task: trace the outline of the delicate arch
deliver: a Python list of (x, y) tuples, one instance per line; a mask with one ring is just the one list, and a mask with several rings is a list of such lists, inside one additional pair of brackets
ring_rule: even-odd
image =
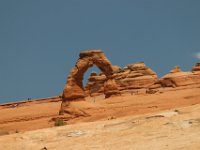
[(87, 70), (88, 68), (93, 66), (94, 65), (95, 65), (106, 75), (107, 79), (107, 80), (104, 85), (104, 93), (106, 98), (111, 96), (114, 95), (119, 94), (119, 91), (115, 82), (112, 75), (113, 75), (113, 69), (112, 65), (101, 50), (90, 50), (82, 52), (79, 54), (79, 58), (76, 63), (74, 67), (71, 71), (67, 79), (67, 82), (64, 88), (64, 90), (62, 94), (62, 103), (61, 110), (65, 109), (63, 107), (66, 102), (74, 100), (84, 100), (84, 99), (86, 95), (84, 91), (82, 80), (83, 80), (84, 74)]

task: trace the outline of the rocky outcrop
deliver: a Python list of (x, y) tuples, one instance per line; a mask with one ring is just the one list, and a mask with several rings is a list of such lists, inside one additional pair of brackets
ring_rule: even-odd
[(199, 63), (195, 63), (197, 64), (192, 68), (192, 72), (200, 72), (200, 62), (197, 62)]
[[(117, 84), (119, 90), (123, 92), (123, 91), (134, 90), (139, 90), (146, 89), (147, 94), (149, 90), (152, 91), (152, 89), (158, 89), (162, 87), (177, 87), (191, 85), (200, 84), (200, 63), (195, 63), (197, 64), (193, 67), (191, 72), (183, 72), (179, 66), (175, 66), (169, 73), (159, 79), (158, 80), (157, 75), (153, 70), (146, 66), (144, 62), (137, 62), (139, 63), (130, 64), (126, 66), (122, 69), (120, 67), (116, 66), (115, 67), (115, 72), (113, 76)], [(102, 73), (98, 74), (100, 75), (94, 74), (96, 75), (92, 74), (91, 75), (88, 80), (88, 83), (85, 90), (92, 96), (98, 95), (103, 93), (104, 89), (104, 83), (106, 80), (106, 76)]]
[(180, 67), (176, 66), (166, 75), (159, 79), (158, 83), (163, 87), (176, 87), (185, 86), (189, 85), (200, 84), (200, 72), (199, 63), (197, 63), (196, 66), (193, 67), (192, 72), (185, 72), (181, 71)]
[[(148, 67), (146, 66), (144, 62), (137, 62), (139, 63), (130, 64), (126, 66), (122, 69), (120, 67), (116, 66), (113, 67), (114, 73), (113, 77), (115, 80), (120, 91), (131, 89), (138, 89), (147, 88), (153, 85), (154, 85), (157, 80), (157, 74), (152, 70)], [(104, 83), (106, 80), (106, 76), (102, 73), (99, 74), (99, 75), (92, 73), (88, 79), (88, 83), (85, 90), (91, 95), (95, 95), (102, 94), (104, 90)]]
[(180, 66), (175, 66), (170, 72), (171, 74), (181, 72), (183, 71), (181, 69)]
[[(151, 69), (147, 66), (146, 66), (144, 62), (139, 62), (127, 65), (123, 69), (118, 66), (112, 66), (110, 62), (101, 50), (89, 50), (80, 53), (79, 58), (76, 63), (74, 69), (73, 67), (67, 79), (67, 82), (64, 88), (63, 92), (60, 96), (62, 100), (61, 108), (60, 110), (60, 114), (66, 113), (70, 114), (69, 106), (71, 101), (82, 100), (87, 96), (93, 96), (105, 93), (105, 98), (112, 97), (110, 96), (120, 95), (121, 92), (125, 92), (130, 91), (134, 93), (143, 92), (141, 93), (153, 94), (157, 92), (159, 88), (170, 87), (177, 87), (191, 85), (196, 84), (200, 84), (200, 62), (193, 67), (191, 72), (183, 72), (179, 66), (175, 66), (168, 74), (159, 79), (157, 78), (157, 74)], [(84, 74), (88, 68), (94, 66), (92, 65), (96, 65), (101, 71), (100, 75), (94, 72), (93, 72), (88, 79), (88, 83), (84, 89), (82, 81)], [(79, 114), (81, 112), (75, 111)]]
[(121, 90), (132, 89), (136, 89), (147, 88), (152, 85), (157, 81), (157, 74), (152, 70), (148, 67), (146, 66), (144, 62), (137, 62), (139, 63), (130, 64), (125, 67), (124, 68), (120, 73), (116, 74), (115, 78), (117, 83), (119, 86)]
[(89, 50), (80, 53), (79, 58), (76, 63), (74, 68), (71, 71), (67, 79), (67, 82), (64, 88), (64, 90), (61, 97), (62, 101), (60, 113), (61, 114), (65, 112), (65, 108), (67, 108), (68, 104), (69, 101), (78, 100), (84, 100), (86, 94), (84, 90), (82, 81), (83, 79), (84, 74), (88, 68), (93, 66), (94, 65), (95, 65), (103, 72), (106, 77), (106, 80), (104, 85), (104, 89), (105, 97), (109, 97), (113, 95), (118, 95), (119, 91), (116, 84), (114, 79), (113, 78), (113, 73), (114, 71), (110, 62), (101, 50)]
[(85, 93), (86, 91), (87, 95), (92, 96), (94, 96), (104, 93), (104, 83), (107, 79), (107, 77), (102, 73), (101, 72), (98, 76), (98, 74), (94, 72), (92, 73), (91, 73), (88, 79), (88, 82), (85, 88)]

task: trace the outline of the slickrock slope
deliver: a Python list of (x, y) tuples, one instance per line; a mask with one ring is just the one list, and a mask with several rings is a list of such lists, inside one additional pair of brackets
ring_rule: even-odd
[(0, 131), (7, 131), (10, 133), (17, 132), (15, 131), (21, 132), (29, 130), (33, 130), (50, 127), (53, 127), (55, 122), (54, 118), (60, 118), (66, 121), (67, 124), (76, 124), (82, 122), (91, 122), (99, 120), (106, 120), (112, 118), (118, 118), (122, 117), (161, 111), (162, 110), (173, 109), (181, 107), (195, 105), (200, 103), (200, 85), (195, 87), (187, 86), (182, 89), (181, 87), (173, 88), (165, 88), (159, 91), (154, 94), (136, 94), (127, 93), (117, 97), (112, 97), (105, 99), (103, 95), (99, 96), (91, 97), (86, 97), (86, 101), (74, 101), (70, 102), (69, 109), (72, 113), (59, 116), (58, 113), (61, 103), (61, 101), (58, 97), (35, 101), (28, 101), (21, 103), (21, 102), (13, 104), (0, 105)]
[[(199, 119), (200, 107), (200, 63), (198, 63), (192, 68), (191, 72), (183, 72), (180, 67), (176, 66), (166, 75), (159, 79), (157, 78), (157, 74), (142, 62), (127, 65), (123, 68), (112, 65), (101, 50), (90, 50), (81, 52), (75, 66), (71, 71), (67, 79), (67, 83), (62, 94), (59, 96), (34, 101), (24, 101), (0, 105), (0, 143), (0, 149), (11, 150), (41, 149), (45, 147), (56, 150), (63, 149), (123, 149), (137, 149), (141, 150), (145, 149), (182, 149), (180, 150), (188, 149), (193, 150), (200, 149), (199, 127), (200, 123)], [(99, 74), (92, 72), (89, 78), (87, 86), (84, 88), (82, 82), (83, 76), (86, 70), (93, 65), (99, 67), (102, 72)], [(57, 119), (64, 121), (67, 125), (60, 128), (54, 128)], [(52, 128), (41, 130), (36, 129), (52, 127)], [(37, 130), (30, 132), (22, 133), (29, 130)], [(17, 133), (19, 134), (7, 135), (12, 133)]]
[(133, 150), (145, 150), (149, 149), (154, 150), (200, 150), (200, 115), (200, 104), (182, 108), (171, 109), (164, 111), (160, 111), (153, 113), (149, 113), (144, 115), (130, 116), (123, 118), (113, 118), (109, 120), (93, 122), (89, 123), (83, 123), (72, 125), (68, 125), (61, 127), (48, 128), (46, 129), (32, 131), (23, 133), (19, 133), (0, 137), (0, 150), (39, 150), (43, 149), (54, 150), (62, 150), (66, 149), (73, 150)]

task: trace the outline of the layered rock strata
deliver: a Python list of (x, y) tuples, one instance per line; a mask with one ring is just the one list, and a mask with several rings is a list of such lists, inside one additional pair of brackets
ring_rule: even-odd
[[(139, 63), (130, 64), (126, 66), (122, 69), (121, 68), (117, 66), (113, 66), (114, 73), (113, 77), (115, 80), (120, 91), (132, 89), (138, 89), (147, 88), (154, 85), (157, 80), (157, 74), (152, 70), (148, 67), (146, 66), (144, 62), (137, 62)], [(102, 94), (104, 90), (104, 83), (106, 80), (106, 76), (102, 73), (101, 72), (98, 76), (96, 73), (92, 73), (88, 79), (88, 83), (85, 89), (90, 95), (95, 95)]]
[(200, 62), (196, 63), (196, 65), (192, 68), (192, 72), (196, 73), (194, 72), (200, 72)]
[(83, 79), (84, 74), (88, 68), (93, 66), (94, 65), (95, 65), (103, 72), (106, 77), (106, 78), (104, 86), (104, 93), (106, 98), (111, 96), (114, 95), (118, 95), (119, 93), (117, 86), (113, 77), (113, 73), (114, 71), (110, 62), (101, 50), (87, 50), (89, 51), (84, 51), (80, 53), (79, 58), (76, 63), (74, 67), (71, 71), (67, 79), (67, 82), (64, 88), (64, 90), (61, 97), (62, 101), (60, 113), (64, 113), (65, 109), (66, 107), (67, 109), (68, 103), (69, 101), (80, 100), (84, 100), (86, 94), (84, 90), (82, 81)]
[[(121, 91), (134, 90), (140, 90), (144, 89), (144, 94), (145, 90), (148, 94), (148, 90), (152, 91), (152, 89), (155, 89), (167, 87), (177, 87), (191, 85), (200, 84), (200, 62), (196, 63), (196, 65), (192, 68), (191, 72), (183, 72), (179, 66), (175, 66), (170, 72), (159, 79), (157, 78), (157, 74), (152, 70), (143, 63), (145, 62), (137, 62), (139, 63), (130, 64), (126, 66), (122, 69), (121, 68), (117, 66), (113, 67), (115, 71), (113, 76), (117, 84), (118, 88)], [(98, 74), (100, 75), (95, 74), (91, 74), (91, 75), (88, 79), (88, 83), (85, 89), (87, 93), (91, 93), (87, 95), (93, 96), (102, 94), (104, 90), (104, 83), (106, 80), (106, 76), (102, 73)]]
[(161, 78), (159, 79), (158, 83), (163, 87), (176, 87), (185, 86), (189, 85), (200, 84), (200, 63), (198, 63), (193, 67), (191, 72), (185, 72), (181, 71), (180, 67), (177, 66), (173, 68), (170, 72)]
[[(70, 114), (71, 106), (70, 103), (71, 101), (82, 100), (87, 96), (93, 96), (105, 93), (105, 98), (107, 98), (116, 95), (120, 95), (121, 92), (125, 92), (129, 91), (138, 93), (138, 91), (142, 91), (148, 94), (152, 94), (156, 93), (158, 88), (173, 87), (187, 86), (189, 85), (200, 84), (200, 62), (195, 65), (190, 72), (183, 72), (179, 66), (175, 66), (168, 74), (159, 79), (158, 78), (156, 73), (142, 62), (127, 65), (123, 69), (118, 66), (113, 66), (101, 50), (89, 50), (80, 53), (79, 58), (76, 63), (74, 67), (71, 71), (67, 79), (67, 82), (61, 95), (62, 101), (60, 112), (60, 114), (66, 113)], [(92, 65), (96, 65), (101, 71), (100, 75), (94, 72), (93, 72), (88, 79), (88, 83), (84, 89), (82, 81), (84, 74), (88, 68), (94, 66)], [(77, 110), (76, 113), (80, 115), (80, 110)], [(76, 110), (77, 108), (72, 109)]]
[(115, 76), (116, 81), (119, 86), (121, 90), (131, 89), (135, 89), (148, 88), (148, 87), (153, 85), (157, 80), (157, 74), (152, 70), (148, 67), (146, 66), (144, 62), (137, 62), (139, 63), (130, 64), (125, 67), (124, 68), (124, 69)]

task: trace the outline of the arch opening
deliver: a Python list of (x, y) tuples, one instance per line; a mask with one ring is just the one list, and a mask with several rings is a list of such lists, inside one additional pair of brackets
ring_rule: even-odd
[(89, 50), (80, 53), (79, 58), (76, 63), (74, 67), (71, 71), (67, 79), (67, 82), (64, 88), (62, 96), (62, 101), (61, 110), (64, 110), (64, 107), (67, 102), (75, 100), (84, 100), (84, 99), (86, 96), (86, 94), (84, 90), (83, 82), (84, 75), (87, 70), (94, 65), (95, 65), (104, 73), (106, 77), (106, 81), (104, 85), (104, 93), (106, 98), (107, 98), (113, 95), (118, 95), (119, 93), (119, 91), (116, 84), (114, 79), (113, 78), (113, 69), (112, 65), (101, 50)]
[(88, 79), (89, 79), (91, 75), (97, 74), (101, 73), (100, 69), (95, 65), (91, 66), (93, 67), (88, 68), (88, 70), (86, 70), (85, 74), (84, 72), (83, 83), (84, 89), (85, 89), (88, 83)]

